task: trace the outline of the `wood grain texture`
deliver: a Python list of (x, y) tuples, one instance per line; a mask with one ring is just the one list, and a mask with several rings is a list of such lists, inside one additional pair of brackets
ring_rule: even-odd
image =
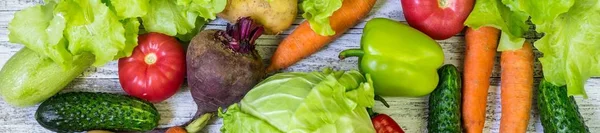
[[(345, 49), (359, 47), (361, 33), (367, 19), (379, 17), (391, 18), (395, 20), (404, 21), (403, 15), (399, 0), (379, 0), (375, 7), (371, 12), (368, 17), (337, 40), (310, 57), (283, 71), (302, 71), (306, 72), (320, 70), (325, 67), (330, 67), (343, 70), (356, 69), (357, 59), (353, 58), (342, 60), (337, 59), (337, 54)], [(418, 98), (386, 97), (392, 108), (386, 108), (380, 103), (376, 103), (375, 111), (388, 114), (398, 122), (406, 132), (411, 133), (426, 132), (427, 104), (427, 97)], [(113, 61), (101, 67), (94, 67), (90, 68), (70, 84), (63, 92), (75, 91), (106, 92), (125, 94), (121, 89), (118, 79), (117, 70), (117, 63)], [(15, 133), (24, 133), (51, 132), (38, 125), (33, 115), (37, 107), (18, 108), (10, 106), (0, 99), (0, 132)], [(191, 118), (196, 110), (196, 106), (191, 97), (188, 87), (184, 85), (178, 93), (164, 102), (156, 104), (161, 116), (160, 127), (164, 127), (182, 124)], [(42, 0), (0, 0), (0, 67), (23, 46), (8, 42), (8, 32), (7, 27), (15, 12), (33, 5), (42, 3)], [(593, 78), (587, 81), (586, 88), (589, 99), (576, 98), (585, 121), (592, 132), (600, 132), (600, 78)], [(500, 77), (500, 67), (497, 61), (494, 69), (488, 95), (487, 119), (484, 132), (497, 132), (501, 114), (499, 94)], [(460, 34), (447, 40), (438, 41), (444, 50), (445, 54), (445, 63), (456, 65), (462, 71), (464, 49), (464, 37)], [(257, 48), (266, 63), (281, 40), (287, 36), (303, 19), (298, 18), (290, 29), (280, 35), (266, 35), (259, 38)], [(534, 105), (528, 130), (530, 132), (542, 132), (537, 111)], [(218, 19), (207, 24), (207, 29), (224, 29), (226, 21)], [(221, 120), (217, 119), (212, 121), (204, 131), (209, 132), (219, 132)], [(540, 63), (536, 60), (535, 67), (536, 84), (542, 76)], [(535, 40), (539, 35), (533, 34), (527, 36), (531, 40)], [(536, 57), (540, 57), (541, 53), (535, 50)]]

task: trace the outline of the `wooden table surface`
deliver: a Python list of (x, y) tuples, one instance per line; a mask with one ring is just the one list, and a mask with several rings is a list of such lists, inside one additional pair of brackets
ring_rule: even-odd
[[(338, 60), (337, 54), (344, 49), (359, 47), (360, 38), (365, 21), (378, 17), (383, 17), (401, 21), (405, 21), (399, 0), (379, 0), (369, 16), (334, 42), (330, 44), (317, 53), (305, 59), (284, 71), (315, 71), (327, 67), (344, 70), (357, 69), (357, 59)], [(427, 97), (420, 98), (386, 97), (392, 107), (386, 108), (380, 103), (376, 103), (375, 111), (388, 114), (400, 124), (405, 131), (409, 133), (426, 132), (427, 104)], [(65, 88), (63, 92), (75, 91), (106, 92), (125, 94), (119, 84), (117, 72), (117, 63), (113, 61), (102, 67), (91, 67)], [(188, 86), (184, 85), (176, 95), (161, 103), (155, 104), (161, 115), (160, 127), (178, 125), (190, 120), (196, 110), (196, 106), (191, 97)], [(37, 106), (22, 108), (12, 107), (0, 99), (0, 132), (15, 133), (38, 132), (50, 132), (39, 125), (33, 117)], [(41, 4), (43, 0), (0, 0), (0, 66), (3, 66), (6, 61), (23, 46), (8, 42), (8, 31), (7, 27), (15, 12), (37, 4)], [(600, 77), (589, 79), (585, 87), (589, 95), (589, 99), (576, 98), (581, 112), (586, 123), (592, 132), (600, 132)], [(500, 78), (499, 64), (497, 61), (491, 79), (492, 86), (489, 88), (485, 132), (498, 132), (501, 113), (499, 94)], [(457, 65), (461, 70), (465, 49), (463, 35), (458, 35), (446, 40), (438, 41), (445, 51), (445, 63)], [(264, 35), (257, 42), (257, 48), (266, 63), (281, 40), (287, 36), (303, 19), (299, 16), (291, 28), (280, 35)], [(534, 105), (528, 130), (530, 132), (542, 132), (538, 112)], [(203, 131), (207, 132), (218, 132), (222, 121), (217, 119), (212, 121)], [(226, 22), (220, 18), (207, 25), (207, 29), (224, 29)], [(536, 87), (542, 76), (540, 63), (536, 59), (535, 68)], [(541, 56), (540, 52), (535, 50), (537, 58)], [(529, 39), (535, 39), (534, 35)]]

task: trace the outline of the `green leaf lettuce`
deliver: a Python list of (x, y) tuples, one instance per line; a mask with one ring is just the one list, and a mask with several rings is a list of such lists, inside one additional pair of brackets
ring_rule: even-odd
[(301, 7), (304, 12), (302, 15), (305, 19), (307, 19), (309, 23), (312, 30), (316, 33), (323, 36), (330, 36), (335, 35), (335, 31), (332, 28), (330, 24), (329, 17), (342, 6), (342, 0), (304, 0), (304, 1), (301, 5)]
[[(539, 59), (542, 64), (545, 79), (557, 85), (567, 85), (568, 95), (580, 95), (587, 96), (584, 89), (585, 82), (592, 76), (600, 76), (600, 3), (596, 0), (577, 0), (573, 5), (568, 12), (558, 15), (554, 20), (545, 22), (546, 28), (538, 29), (539, 32), (546, 33), (544, 37), (534, 43), (535, 47), (540, 51), (544, 53), (543, 57)], [(539, 11), (545, 8), (538, 7)]]
[(465, 22), (465, 25), (472, 27), (476, 29), (482, 26), (490, 26), (502, 30), (502, 34), (500, 42), (499, 41), (498, 51), (511, 50), (515, 50), (521, 48), (525, 40), (522, 36), (528, 30), (529, 26), (526, 22), (528, 18), (528, 15), (522, 12), (516, 11), (511, 11), (510, 8), (503, 4), (501, 0), (477, 0), (473, 10)]

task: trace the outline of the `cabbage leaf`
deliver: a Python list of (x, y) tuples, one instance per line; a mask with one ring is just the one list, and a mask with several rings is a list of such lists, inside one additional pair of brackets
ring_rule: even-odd
[(269, 129), (272, 127), (281, 132), (315, 132), (330, 133), (334, 132), (343, 133), (359, 132), (363, 133), (374, 132), (374, 129), (372, 125), (366, 107), (374, 107), (374, 92), (370, 76), (363, 77), (358, 71), (334, 71), (327, 69), (322, 72), (300, 73), (301, 72), (282, 73), (274, 75), (261, 82), (246, 95), (241, 101), (239, 109), (235, 106), (229, 107), (224, 114), (221, 110), (219, 115), (224, 118), (222, 132), (238, 133), (245, 132), (254, 132), (264, 128)]

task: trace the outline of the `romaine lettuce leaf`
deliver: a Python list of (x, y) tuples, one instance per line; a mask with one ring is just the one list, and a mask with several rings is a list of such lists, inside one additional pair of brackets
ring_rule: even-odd
[[(586, 97), (584, 87), (586, 80), (593, 76), (600, 76), (600, 2), (597, 0), (577, 0), (569, 10), (568, 12), (561, 14), (551, 21), (547, 21), (547, 28), (537, 30), (546, 34), (543, 38), (534, 43), (535, 47), (544, 54), (542, 58), (538, 58), (542, 64), (545, 79), (557, 85), (567, 85), (568, 95), (582, 95)], [(552, 7), (536, 7), (545, 5), (539, 4), (532, 8), (541, 10)], [(554, 5), (562, 8), (565, 5)], [(542, 11), (534, 11), (533, 13)]]
[[(221, 131), (226, 132), (248, 132), (257, 130), (249, 127), (267, 127), (264, 123), (275, 128), (281, 132), (319, 132), (328, 133), (335, 132), (342, 133), (359, 132), (363, 133), (374, 132), (374, 129), (372, 125), (366, 108), (374, 106), (374, 92), (370, 77), (365, 78), (357, 71), (334, 71), (327, 69), (322, 72), (303, 73), (297, 72), (275, 74), (260, 83), (247, 94), (241, 101), (241, 111), (232, 111), (235, 113), (241, 113), (249, 115), (244, 117), (234, 117), (222, 115), (224, 122)], [(255, 125), (253, 126), (245, 126), (243, 131), (239, 131), (240, 125)], [(223, 114), (229, 114), (232, 106)], [(249, 116), (254, 120), (244, 120)]]
[(529, 25), (525, 22), (528, 20), (528, 16), (526, 13), (517, 11), (511, 11), (510, 8), (503, 4), (501, 0), (476, 0), (475, 6), (473, 10), (465, 22), (465, 25), (472, 27), (476, 29), (482, 26), (489, 26), (497, 28), (502, 30), (502, 34), (500, 42), (499, 41), (498, 51), (511, 50), (515, 50), (521, 48), (525, 40), (522, 36), (529, 29)]
[(301, 6), (301, 7), (304, 12), (302, 16), (309, 21), (310, 26), (313, 31), (318, 34), (324, 36), (330, 36), (335, 35), (335, 31), (331, 28), (329, 17), (342, 6), (342, 0), (304, 0)]

